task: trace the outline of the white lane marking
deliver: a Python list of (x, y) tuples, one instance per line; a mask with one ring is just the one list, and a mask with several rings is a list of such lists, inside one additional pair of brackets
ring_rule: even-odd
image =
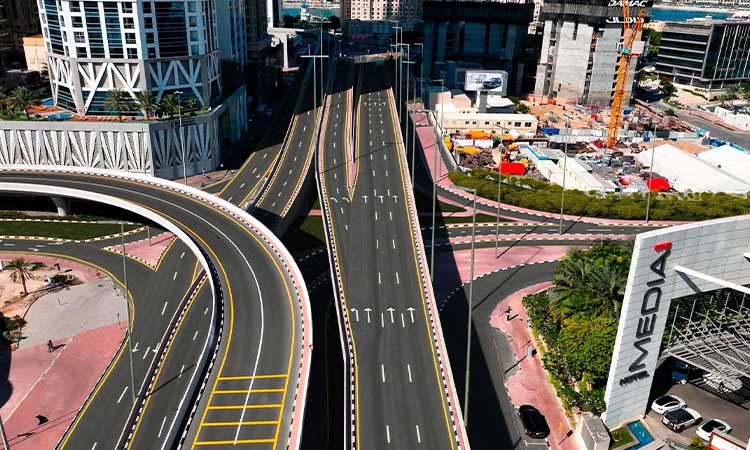
[(231, 202), (233, 198), (233, 196), (231, 196), (226, 200), (229, 202)]
[(185, 254), (185, 252), (183, 251), (180, 256), (180, 259), (184, 259), (183, 258)]
[(385, 383), (385, 379), (384, 364), (381, 364), (381, 373), (382, 383)]
[(196, 331), (192, 339), (194, 341), (197, 337), (199, 332), (197, 331)]
[(176, 278), (178, 274), (178, 272), (175, 272), (173, 276), (173, 281), (177, 279)]
[(387, 160), (387, 154), (384, 153), (383, 156), (384, 156), (384, 160)]
[(373, 160), (373, 156), (374, 155), (370, 154), (370, 159)]
[(342, 214), (343, 216), (344, 212), (342, 207), (340, 207), (341, 214)]
[(119, 404), (127, 391), (129, 387), (126, 385), (123, 390), (120, 396), (118, 397), (117, 404)]
[(163, 430), (166, 421), (166, 417), (165, 415), (161, 424), (157, 438), (160, 438), (162, 434)]
[(378, 218), (378, 214), (376, 210), (375, 212), (375, 219), (377, 222)]
[(373, 168), (372, 172), (372, 176), (375, 177), (375, 172)]
[(387, 444), (388, 442), (390, 445), (391, 440), (390, 435), (390, 430), (389, 425), (386, 425)]
[(381, 328), (384, 328), (384, 313), (381, 313)]
[(381, 274), (382, 273), (378, 272), (378, 284), (381, 284)]
[(415, 425), (416, 429), (416, 431), (418, 443), (421, 443), (421, 437), (420, 432), (419, 425)]
[(7, 246), (15, 246), (15, 244), (9, 243), (5, 243), (2, 245)]
[(402, 313), (399, 315), (401, 316), (402, 328), (405, 328), (405, 321), (404, 314)]
[(396, 249), (395, 240), (396, 239), (392, 239), (392, 246), (394, 250)]
[(376, 239), (376, 249), (379, 249), (379, 241), (380, 240)]
[(393, 220), (392, 213), (393, 212), (389, 211), (389, 217), (391, 221)]
[(91, 448), (91, 450), (95, 450), (97, 446), (98, 442), (95, 442)]
[(208, 306), (205, 310), (203, 315), (206, 315), (209, 310), (209, 308)]
[(145, 359), (148, 355), (149, 354), (150, 346), (144, 351), (142, 359)]
[(410, 368), (410, 364), (407, 364), (407, 368), (409, 383), (413, 383), (411, 370)]
[(385, 176), (388, 177), (388, 171), (389, 170), (385, 169)]
[(166, 310), (166, 308), (168, 304), (167, 300), (166, 302), (165, 300), (161, 314), (163, 316)]
[(240, 186), (240, 188), (244, 188), (244, 187), (246, 183), (244, 181)]
[(178, 374), (178, 378), (181, 378), (181, 376), (184, 371), (185, 366), (184, 363), (181, 367), (181, 368)]
[(336, 159), (334, 156), (333, 161), (333, 163), (336, 164)]
[(396, 279), (396, 283), (399, 284), (400, 284), (400, 280), (398, 272), (396, 272), (395, 275)]

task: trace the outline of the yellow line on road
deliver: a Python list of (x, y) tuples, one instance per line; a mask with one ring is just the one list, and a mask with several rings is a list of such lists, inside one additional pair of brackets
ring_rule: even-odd
[(282, 407), (282, 404), (268, 404), (250, 405), (244, 406), (246, 405), (228, 405), (208, 406), (206, 410), (231, 410), (254, 409), (274, 409)]
[(274, 439), (249, 439), (247, 440), (237, 440), (236, 442), (232, 440), (212, 441), (198, 441), (193, 444), (195, 446), (220, 445), (250, 444), (270, 443), (274, 442)]
[(238, 376), (228, 376), (218, 377), (218, 380), (222, 381), (237, 380), (261, 379), (264, 378), (285, 378), (289, 375), (285, 374), (270, 374), (272, 375)]

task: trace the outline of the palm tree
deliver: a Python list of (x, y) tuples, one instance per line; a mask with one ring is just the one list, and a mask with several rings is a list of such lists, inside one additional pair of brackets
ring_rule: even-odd
[(185, 102), (185, 109), (193, 116), (197, 108), (197, 102), (195, 98), (191, 97), (189, 97)]
[(178, 97), (173, 94), (168, 94), (163, 97), (159, 103), (159, 109), (171, 119), (177, 111), (178, 107), (180, 101)]
[(596, 302), (596, 310), (599, 315), (615, 318), (619, 316), (627, 280), (628, 270), (622, 266), (608, 265), (603, 265), (593, 272), (588, 283), (592, 291), (592, 297)]
[(11, 105), (14, 109), (18, 109), (22, 110), (26, 114), (27, 108), (31, 105), (33, 98), (31, 92), (28, 88), (20, 86), (15, 88), (12, 92)]
[(35, 276), (32, 272), (33, 268), (22, 258), (10, 260), (5, 266), (5, 269), (11, 270), (10, 279), (14, 282), (20, 282), (23, 287), (23, 291), (24, 295), (28, 295), (26, 280), (34, 280)]
[(0, 113), (6, 113), (7, 111), (9, 99), (4, 89), (0, 87)]
[(127, 93), (120, 89), (116, 88), (112, 90), (107, 92), (104, 103), (105, 108), (110, 111), (117, 112), (118, 120), (122, 121), (122, 112), (129, 110), (129, 97)]
[(594, 267), (591, 262), (580, 257), (581, 250), (574, 249), (568, 252), (568, 253), (553, 276), (554, 286), (547, 291), (553, 304), (557, 304), (566, 298), (574, 296), (587, 296), (589, 292), (587, 280), (590, 279)]
[(140, 91), (136, 93), (136, 99), (138, 106), (143, 112), (147, 118), (151, 118), (156, 110), (158, 106), (155, 97), (152, 92), (147, 90), (148, 91)]

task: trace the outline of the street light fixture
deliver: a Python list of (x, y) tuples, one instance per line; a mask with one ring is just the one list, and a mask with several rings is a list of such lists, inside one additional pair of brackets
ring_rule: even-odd
[(651, 189), (654, 170), (655, 147), (656, 135), (656, 122), (654, 121), (653, 129), (652, 142), (652, 152), (650, 165), (649, 178), (649, 182), (647, 188), (648, 189), (647, 196), (647, 201), (645, 221), (647, 224), (649, 221), (650, 207), (651, 193)]
[(177, 90), (173, 93), (178, 96), (178, 113), (179, 123), (180, 143), (183, 172), (184, 184), (187, 185), (187, 181), (186, 168), (187, 162), (185, 156), (184, 142), (182, 121), (181, 108), (181, 97), (184, 92)]
[(439, 81), (441, 83), (440, 100), (441, 107), (440, 126), (441, 140), (445, 132), (444, 131), (443, 125), (444, 117), (444, 103), (442, 97), (442, 96), (444, 89), (444, 80), (445, 79), (441, 78), (439, 79), (435, 79), (434, 78), (433, 83), (435, 83)]
[[(564, 198), (566, 182), (568, 151), (568, 144), (570, 136), (566, 131), (564, 146), (564, 152), (563, 175), (563, 180), (561, 196), (561, 206), (559, 222), (559, 234), (562, 235), (563, 233), (563, 226), (564, 204)], [(569, 123), (566, 123), (566, 130), (570, 128)]]
[(134, 377), (133, 358), (132, 335), (131, 317), (129, 300), (130, 298), (128, 283), (125, 252), (124, 231), (124, 222), (120, 219), (121, 231), (122, 266), (123, 268), (124, 290), (124, 296), (127, 312), (127, 333), (129, 352), (130, 357), (129, 358), (131, 382), (131, 392), (132, 402), (134, 406), (136, 402)]
[(464, 423), (468, 428), (469, 397), (470, 375), (470, 363), (471, 347), (472, 325), (473, 295), (474, 265), (475, 257), (475, 239), (476, 217), (476, 209), (477, 193), (476, 188), (457, 186), (455, 187), (473, 194), (472, 232), (471, 246), (470, 269), (469, 294), (468, 302), (467, 335), (466, 362), (465, 373), (464, 410)]
[[(405, 123), (406, 131), (404, 137), (404, 141), (406, 146), (408, 147), (408, 143), (409, 123), (411, 116), (409, 112), (409, 101), (408, 97), (409, 89), (409, 71), (407, 68), (406, 100), (406, 109), (407, 115)], [(415, 160), (414, 153), (414, 137), (412, 140), (412, 171), (411, 175), (412, 187), (414, 186), (415, 177), (414, 172), (414, 164)], [(412, 65), (416, 62), (408, 60), (406, 61), (401, 61), (402, 64)], [(414, 126), (411, 128), (415, 128)], [(408, 50), (407, 53), (408, 56)]]

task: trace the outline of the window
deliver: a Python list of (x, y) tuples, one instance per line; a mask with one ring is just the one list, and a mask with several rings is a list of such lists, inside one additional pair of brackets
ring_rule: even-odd
[(150, 13), (152, 12), (151, 3), (148, 1), (147, 1), (143, 3), (143, 12), (146, 13)]
[(125, 34), (126, 44), (136, 44), (136, 37), (135, 33), (127, 33)]
[(144, 17), (143, 20), (143, 26), (146, 28), (153, 28), (154, 26), (154, 19), (153, 19), (150, 17)]
[(130, 17), (123, 17), (123, 25), (125, 29), (133, 29), (135, 28), (134, 23), (134, 19)]
[(80, 3), (76, 1), (69, 3), (71, 13), (72, 12), (80, 12), (81, 10)]
[(521, 126), (521, 122), (515, 122), (514, 125), (515, 127), (519, 127)]
[(82, 32), (74, 32), (74, 42), (77, 44), (84, 44), (86, 43), (85, 34)]
[(136, 49), (131, 48), (127, 49), (127, 55), (129, 59), (136, 59), (138, 58), (138, 54), (137, 49)]
[(122, 12), (125, 13), (132, 13), (133, 11), (133, 5), (130, 3), (125, 2), (127, 3), (122, 3)]

